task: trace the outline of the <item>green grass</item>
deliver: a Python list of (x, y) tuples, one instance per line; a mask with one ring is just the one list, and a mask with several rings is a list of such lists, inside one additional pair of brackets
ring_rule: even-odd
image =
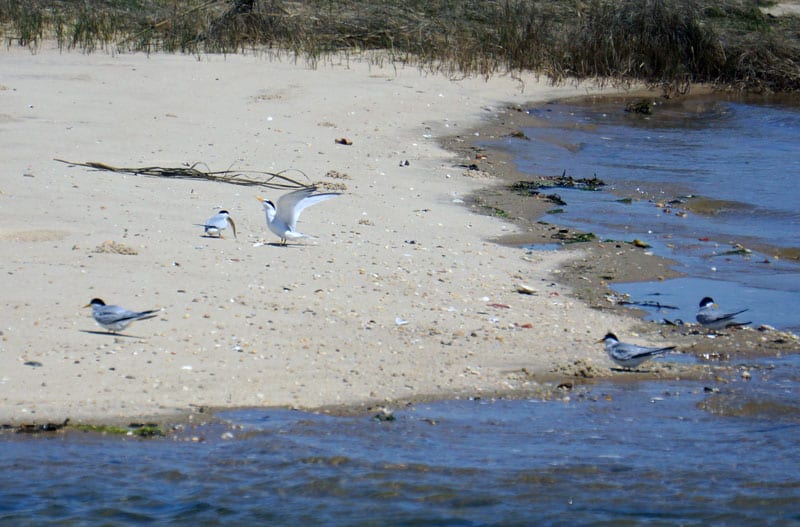
[(70, 428), (80, 431), (110, 435), (123, 435), (141, 437), (160, 437), (165, 435), (163, 431), (159, 426), (154, 424), (132, 425), (125, 427), (109, 425), (91, 425), (80, 424), (76, 425), (70, 425)]
[(686, 90), (692, 83), (703, 82), (742, 89), (795, 91), (800, 87), (800, 20), (796, 17), (765, 17), (754, 0), (309, 0), (303, 1), (271, 0), (0, 0), (0, 35), (6, 44), (35, 48), (51, 38), (63, 49), (122, 52), (234, 53), (248, 51), (285, 54), (316, 63), (335, 53), (361, 56), (378, 63), (413, 64), (423, 69), (453, 75), (488, 75), (533, 71), (558, 82), (572, 78), (621, 83), (640, 81), (662, 87), (667, 94)]
[(492, 216), (503, 218), (509, 218), (510, 216), (507, 211), (493, 206), (483, 205), (484, 209), (486, 213)]

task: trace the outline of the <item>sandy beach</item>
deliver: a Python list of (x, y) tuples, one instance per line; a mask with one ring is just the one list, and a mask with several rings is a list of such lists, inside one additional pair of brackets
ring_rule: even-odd
[[(518, 232), (519, 226), (502, 219), (474, 214), (463, 202), (494, 182), (459, 166), (470, 161), (439, 146), (442, 139), (469, 132), (511, 105), (598, 92), (592, 86), (552, 86), (534, 76), (452, 79), (407, 67), (377, 66), (351, 59), (313, 68), (290, 59), (276, 60), (254, 55), (214, 56), (83, 54), (3, 49), (0, 85), (3, 176), (0, 182), (3, 310), (0, 319), (0, 423), (109, 420), (180, 415), (206, 407), (281, 406), (309, 409), (338, 405), (390, 404), (421, 397), (479, 396), (536, 390), (536, 384), (587, 367), (602, 373), (612, 365), (597, 341), (609, 329), (631, 341), (659, 346), (666, 340), (655, 334), (641, 336), (637, 318), (595, 308), (576, 297), (554, 271), (588, 254), (584, 251), (530, 253), (493, 241)], [(209, 170), (301, 171), (312, 181), (343, 194), (304, 210), (298, 229), (317, 237), (281, 248), (267, 226), (257, 194), (274, 200), (283, 192), (207, 181), (127, 175), (61, 163), (54, 159), (128, 167), (201, 165)], [(135, 323), (116, 336), (97, 327), (85, 305), (94, 297), (135, 310), (162, 309), (156, 318)], [(208, 238), (197, 225), (224, 207), (238, 226), (238, 237)], [(519, 293), (522, 284), (534, 294)]]

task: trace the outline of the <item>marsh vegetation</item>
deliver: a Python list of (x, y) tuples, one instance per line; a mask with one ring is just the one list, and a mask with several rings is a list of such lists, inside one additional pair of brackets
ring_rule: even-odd
[(594, 79), (621, 83), (640, 81), (663, 87), (666, 93), (684, 90), (693, 83), (704, 82), (727, 88), (763, 91), (796, 91), (800, 85), (799, 17), (764, 15), (757, 0), (378, 0), (366, 2), (359, 0), (0, 0), (0, 33), (6, 46), (25, 46), (34, 50), (45, 41), (55, 41), (62, 50), (128, 52), (235, 53), (249, 51), (283, 54), (315, 64), (334, 53), (405, 64), (452, 75), (489, 75), (530, 70), (559, 83), (567, 78)]

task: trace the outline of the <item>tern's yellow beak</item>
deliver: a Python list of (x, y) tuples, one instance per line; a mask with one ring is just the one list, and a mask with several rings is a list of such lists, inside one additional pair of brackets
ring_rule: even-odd
[(82, 307), (85, 308), (91, 307), (91, 304), (86, 304), (86, 305)]
[(256, 196), (256, 199), (260, 201), (260, 202), (264, 202), (266, 200), (261, 196)]

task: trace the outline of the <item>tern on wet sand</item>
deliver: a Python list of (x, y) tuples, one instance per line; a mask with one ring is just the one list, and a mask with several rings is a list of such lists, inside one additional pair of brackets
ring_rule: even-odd
[(714, 330), (719, 330), (734, 327), (747, 325), (752, 322), (738, 322), (733, 318), (749, 309), (744, 309), (736, 312), (724, 313), (719, 311), (712, 297), (704, 297), (699, 304), (699, 310), (696, 316), (696, 321), (706, 328)]
[(626, 369), (631, 369), (635, 368), (642, 363), (658, 355), (674, 350), (676, 346), (660, 347), (648, 347), (632, 344), (620, 342), (614, 333), (609, 332), (599, 342), (604, 343), (606, 352), (615, 363)]

